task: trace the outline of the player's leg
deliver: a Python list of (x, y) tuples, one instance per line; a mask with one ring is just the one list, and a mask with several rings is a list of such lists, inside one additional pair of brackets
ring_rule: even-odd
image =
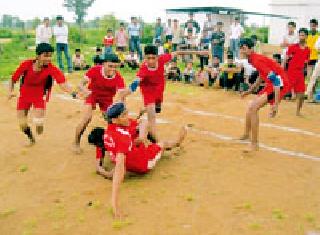
[(158, 145), (164, 150), (169, 150), (173, 148), (178, 147), (181, 145), (185, 138), (187, 134), (187, 127), (185, 126), (181, 127), (181, 128), (177, 137), (175, 140), (163, 141), (159, 142)]
[(81, 121), (76, 128), (75, 139), (74, 145), (74, 149), (75, 153), (80, 154), (81, 152), (80, 145), (81, 137), (89, 123), (91, 122), (92, 117), (92, 113), (93, 109), (91, 104), (85, 104), (83, 112), (83, 117)]
[(45, 109), (41, 108), (36, 108), (34, 109), (33, 118), (33, 122), (36, 127), (36, 132), (39, 136), (40, 135), (43, 133), (44, 127), (44, 121)]
[(268, 103), (268, 95), (265, 93), (261, 94), (263, 95), (257, 96), (257, 97), (252, 103), (250, 107), (251, 121), (251, 150), (258, 150), (258, 141), (259, 121), (259, 115), (258, 113), (260, 109)]
[(253, 100), (249, 102), (246, 112), (245, 119), (244, 134), (238, 139), (242, 140), (246, 140), (249, 139), (251, 130), (251, 114), (252, 110)]
[(153, 137), (153, 138), (157, 140), (156, 131), (156, 116), (155, 103), (151, 103), (146, 106), (147, 114), (148, 124), (149, 128), (149, 132)]
[(304, 93), (296, 93), (297, 107), (296, 111), (296, 115), (299, 116), (301, 115), (301, 110), (303, 105), (304, 99)]
[(27, 136), (30, 141), (30, 143), (31, 145), (35, 143), (35, 139), (32, 133), (31, 127), (28, 124), (27, 119), (29, 110), (27, 109), (23, 110), (17, 110), (17, 116), (19, 124), (19, 126), (22, 132)]
[(320, 61), (318, 61), (315, 66), (311, 77), (310, 78), (307, 88), (307, 90), (308, 100), (312, 100), (313, 98), (313, 92), (317, 78), (320, 76)]

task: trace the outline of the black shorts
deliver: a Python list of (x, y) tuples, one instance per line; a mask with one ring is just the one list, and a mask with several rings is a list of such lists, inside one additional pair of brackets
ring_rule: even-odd
[(314, 66), (317, 62), (317, 60), (309, 60), (308, 65), (310, 65)]
[(123, 47), (117, 46), (116, 49), (116, 51), (125, 52), (126, 48), (127, 47)]

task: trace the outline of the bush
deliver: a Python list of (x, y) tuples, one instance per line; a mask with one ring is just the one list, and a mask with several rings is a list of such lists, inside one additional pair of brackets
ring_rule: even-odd
[(12, 36), (12, 30), (8, 29), (0, 29), (0, 38), (12, 38), (13, 34)]

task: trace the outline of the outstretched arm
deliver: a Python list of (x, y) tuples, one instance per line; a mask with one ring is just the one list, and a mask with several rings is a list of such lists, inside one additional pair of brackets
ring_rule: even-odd
[(252, 92), (258, 88), (261, 83), (261, 79), (262, 78), (258, 77), (253, 85), (246, 91), (241, 93), (241, 97), (243, 98), (248, 95), (252, 93)]
[(114, 216), (116, 219), (120, 219), (121, 217), (121, 215), (119, 205), (119, 200), (120, 186), (123, 181), (125, 173), (125, 155), (122, 153), (118, 153), (116, 159), (116, 165), (114, 169), (112, 187), (112, 196), (111, 200), (113, 211)]

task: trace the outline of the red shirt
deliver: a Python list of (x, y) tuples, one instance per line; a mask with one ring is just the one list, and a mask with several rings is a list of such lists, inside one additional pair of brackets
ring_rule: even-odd
[(111, 37), (105, 36), (103, 42), (105, 46), (112, 46), (114, 43), (114, 38), (112, 35)]
[(124, 80), (120, 73), (117, 70), (115, 76), (111, 78), (106, 77), (104, 74), (104, 70), (102, 65), (97, 65), (88, 70), (86, 74), (85, 75), (89, 80), (89, 82), (88, 89), (92, 91), (92, 96), (95, 98), (103, 99), (108, 100), (112, 102), (113, 98), (116, 93), (118, 89), (122, 89), (126, 87), (125, 86)]
[(303, 70), (305, 66), (305, 65), (309, 60), (310, 54), (310, 50), (308, 47), (302, 48), (300, 46), (298, 42), (297, 44), (293, 44), (289, 46), (287, 52), (287, 56), (290, 58), (288, 66), (288, 70), (294, 69), (295, 70)]
[(249, 56), (248, 60), (251, 65), (256, 68), (259, 73), (259, 76), (265, 81), (267, 86), (269, 85), (272, 86), (272, 82), (268, 79), (268, 74), (272, 71), (281, 77), (284, 89), (285, 88), (290, 87), (289, 81), (285, 71), (284, 70), (281, 66), (280, 64), (269, 58), (259, 54), (253, 53)]
[(17, 82), (21, 76), (24, 76), (23, 82), (20, 91), (20, 97), (36, 99), (42, 99), (45, 93), (45, 86), (48, 78), (51, 77), (59, 84), (66, 82), (65, 76), (63, 74), (57, 67), (49, 63), (47, 67), (43, 68), (41, 71), (37, 72), (33, 71), (33, 66), (34, 60), (26, 60), (21, 63), (15, 72), (12, 76), (12, 81)]
[(158, 61), (158, 67), (155, 69), (151, 69), (147, 66), (146, 62), (143, 63), (137, 73), (137, 77), (141, 78), (140, 82), (140, 86), (143, 87), (151, 87), (164, 86), (165, 81), (164, 74), (164, 68), (165, 64), (171, 60), (172, 58), (171, 54), (164, 54), (159, 56)]

